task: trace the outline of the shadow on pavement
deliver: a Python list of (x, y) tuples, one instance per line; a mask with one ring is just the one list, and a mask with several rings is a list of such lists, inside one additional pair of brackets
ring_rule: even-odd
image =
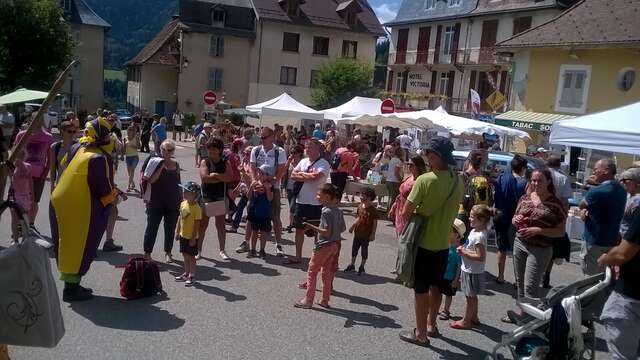
[(321, 312), (336, 316), (345, 318), (344, 328), (351, 328), (359, 325), (362, 326), (370, 326), (374, 328), (401, 328), (401, 325), (391, 318), (383, 315), (379, 315), (336, 308), (331, 308), (327, 309), (315, 307), (311, 309)]
[(209, 294), (224, 297), (227, 302), (243, 301), (247, 299), (247, 297), (243, 295), (235, 294), (221, 289), (216, 287), (203, 284), (197, 281), (193, 286), (195, 288), (203, 291)]
[(482, 350), (469, 345), (463, 342), (461, 342), (445, 337), (440, 337), (441, 340), (447, 343), (452, 346), (457, 348), (465, 354), (451, 352), (450, 350), (446, 350), (437, 348), (433, 346), (429, 348), (434, 352), (439, 354), (440, 358), (450, 360), (483, 359), (488, 354)]
[(514, 299), (516, 299), (516, 288), (513, 283), (505, 282), (504, 284), (500, 284), (495, 281), (496, 277), (492, 274), (488, 272), (485, 272), (486, 286), (486, 290), (490, 290), (494, 292), (501, 293), (509, 296)]
[(89, 320), (97, 326), (123, 330), (144, 331), (166, 331), (176, 329), (181, 327), (186, 323), (184, 319), (179, 318), (165, 310), (159, 308), (153, 304), (161, 301), (168, 300), (167, 294), (158, 296), (131, 301), (123, 299), (110, 297), (96, 296), (91, 300), (84, 302), (79, 302), (71, 303), (70, 307), (73, 311)]
[[(201, 261), (196, 263), (196, 274), (195, 279), (199, 281), (208, 281), (213, 280), (222, 281), (226, 281), (230, 279), (230, 277), (225, 275), (222, 271), (210, 266), (205, 266)], [(159, 264), (160, 269), (166, 269), (171, 275), (176, 276), (182, 274), (184, 269), (184, 265), (183, 261), (177, 260), (174, 259), (174, 263), (170, 264), (162, 263), (164, 264)], [(204, 257), (201, 259), (205, 259)]]
[(229, 261), (218, 261), (213, 259), (202, 257), (202, 259), (206, 260), (214, 264), (216, 268), (219, 268), (239, 271), (245, 274), (259, 274), (271, 277), (280, 275), (280, 273), (277, 269), (266, 267), (260, 263), (256, 263), (248, 261), (241, 261), (237, 259), (232, 259)]
[(343, 271), (339, 271), (336, 273), (336, 277), (356, 282), (361, 284), (368, 285), (376, 285), (389, 283), (393, 283), (394, 279), (377, 275), (366, 273), (362, 275), (358, 276), (356, 272), (346, 273)]
[(388, 312), (395, 311), (399, 309), (397, 306), (389, 304), (384, 304), (368, 298), (348, 294), (337, 291), (334, 288), (332, 295), (338, 297), (343, 298), (349, 300), (350, 303), (371, 306), (376, 308), (384, 312)]
[(144, 254), (129, 254), (122, 252), (105, 252), (100, 249), (97, 253), (97, 257), (93, 260), (99, 262), (106, 262), (111, 265), (118, 267), (122, 266), (123, 267), (128, 263), (129, 259), (136, 257), (142, 257)]

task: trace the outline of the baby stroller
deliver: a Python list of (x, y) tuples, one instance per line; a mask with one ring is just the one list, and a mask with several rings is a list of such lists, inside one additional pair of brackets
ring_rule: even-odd
[(580, 312), (582, 320), (582, 332), (584, 345), (579, 354), (571, 353), (567, 355), (567, 359), (595, 359), (595, 353), (596, 337), (594, 323), (599, 317), (610, 292), (609, 287), (612, 277), (612, 270), (608, 267), (605, 272), (600, 274), (583, 279), (569, 285), (557, 287), (550, 290), (546, 297), (534, 300), (527, 298), (520, 299), (517, 304), (524, 314), (522, 321), (518, 323), (519, 327), (502, 337), (502, 341), (494, 346), (491, 354), (487, 356), (487, 360), (496, 360), (504, 358), (502, 354), (498, 354), (499, 350), (504, 347), (508, 348), (514, 359), (523, 360), (541, 360), (548, 359), (549, 351), (552, 310), (555, 304), (560, 304), (563, 299), (576, 296), (580, 306)]

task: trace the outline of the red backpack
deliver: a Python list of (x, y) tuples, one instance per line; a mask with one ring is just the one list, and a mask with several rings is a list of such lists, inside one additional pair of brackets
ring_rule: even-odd
[(158, 268), (156, 264), (152, 261), (147, 260), (141, 257), (130, 258), (126, 266), (120, 282), (120, 292), (123, 297), (129, 300), (153, 296), (163, 292)]

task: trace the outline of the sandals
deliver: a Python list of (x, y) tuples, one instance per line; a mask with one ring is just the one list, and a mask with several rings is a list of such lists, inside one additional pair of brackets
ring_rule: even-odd
[(424, 340), (417, 339), (416, 334), (415, 335), (416, 330), (415, 328), (412, 330), (405, 330), (401, 331), (399, 335), (400, 339), (406, 342), (408, 342), (418, 346), (424, 347), (428, 347), (430, 346), (430, 342), (428, 338)]
[(438, 328), (435, 326), (434, 325), (433, 330), (429, 331), (427, 329), (427, 336), (430, 337), (439, 337), (440, 335)]
[(312, 304), (301, 302), (303, 301), (299, 301), (294, 304), (294, 307), (304, 309), (310, 309), (312, 308)]
[(440, 320), (449, 320), (450, 318), (450, 312), (444, 310), (440, 312), (439, 317)]
[(457, 321), (455, 321), (450, 324), (450, 326), (452, 329), (461, 330), (470, 330), (473, 328), (471, 327), (464, 326), (461, 320)]
[(326, 303), (320, 302), (318, 302), (315, 304), (326, 309), (330, 309), (331, 308), (328, 302)]

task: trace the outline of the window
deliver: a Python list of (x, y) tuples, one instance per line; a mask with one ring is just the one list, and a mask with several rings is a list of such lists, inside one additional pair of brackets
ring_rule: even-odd
[(349, 26), (355, 26), (357, 23), (357, 14), (352, 11), (347, 11), (345, 16), (346, 22)]
[(625, 67), (619, 71), (618, 78), (618, 89), (624, 92), (629, 91), (633, 87), (635, 80), (636, 72), (633, 68), (629, 67)]
[(311, 70), (310, 77), (310, 87), (313, 88), (317, 87), (318, 75), (318, 70)]
[(298, 17), (299, 15), (299, 4), (298, 0), (288, 0), (286, 5), (287, 7), (287, 12), (288, 16), (293, 17)]
[(299, 52), (299, 43), (300, 35), (301, 34), (284, 32), (283, 35), (283, 51)]
[(329, 43), (329, 38), (323, 37), (314, 37), (313, 40), (313, 54), (316, 55), (328, 55)]
[(354, 60), (357, 56), (357, 42), (355, 41), (351, 41), (345, 40), (343, 41), (342, 52), (342, 56), (345, 57), (350, 58), (354, 58)]
[(403, 77), (404, 72), (399, 72), (397, 73), (396, 82), (396, 87), (395, 85), (396, 92), (403, 92), (404, 75)]
[(573, 113), (585, 113), (589, 87), (591, 69), (591, 65), (561, 65), (556, 99), (555, 111)]
[(208, 89), (213, 90), (221, 90), (223, 85), (223, 70), (218, 68), (209, 68), (208, 87)]
[(449, 0), (449, 7), (453, 7), (460, 6), (460, 0)]
[(438, 94), (442, 95), (446, 95), (449, 85), (450, 78), (449, 77), (449, 73), (447, 72), (443, 72), (442, 74), (441, 72), (438, 88)]
[(210, 37), (210, 44), (209, 55), (213, 57), (223, 57), (224, 55), (224, 38), (221, 36), (214, 36), (216, 35)]
[(445, 27), (445, 31), (443, 37), (443, 47), (442, 49), (443, 55), (447, 56), (451, 55), (453, 48), (453, 40), (455, 33), (455, 27), (456, 26), (452, 25), (451, 26), (447, 26)]
[(224, 10), (220, 9), (213, 9), (211, 12), (211, 22), (212, 26), (217, 27), (224, 27), (225, 23), (225, 14)]
[(293, 67), (282, 66), (281, 68), (280, 79), (280, 84), (285, 85), (291, 85), (295, 86), (296, 84), (297, 72), (297, 68)]
[(424, 0), (424, 6), (425, 10), (435, 9), (436, 1), (438, 0)]
[(531, 26), (532, 22), (532, 17), (530, 16), (526, 16), (528, 17), (521, 17), (514, 19), (513, 24), (513, 35), (516, 35), (524, 31), (528, 30)]

